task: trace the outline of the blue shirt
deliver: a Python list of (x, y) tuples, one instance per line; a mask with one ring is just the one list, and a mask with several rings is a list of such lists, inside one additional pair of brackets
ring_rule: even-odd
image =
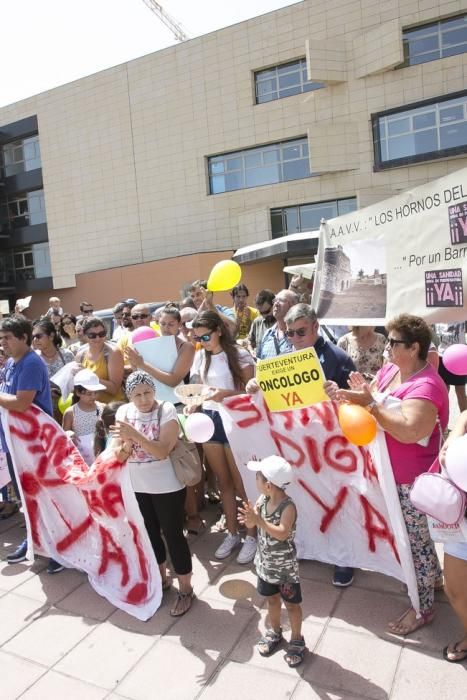
[(270, 329), (266, 331), (257, 350), (257, 359), (270, 359), (286, 353), (292, 352), (294, 349), (287, 336), (284, 334), (280, 337), (277, 336), (277, 322)]
[[(24, 355), (17, 363), (12, 358), (8, 358), (2, 373), (2, 380), (0, 384), (0, 392), (12, 395), (16, 395), (18, 391), (35, 391), (36, 393), (32, 403), (36, 405), (51, 416), (53, 412), (52, 402), (49, 382), (47, 368), (44, 362), (35, 352), (31, 350)], [(3, 451), (8, 452), (3, 429), (0, 420), (0, 437)]]

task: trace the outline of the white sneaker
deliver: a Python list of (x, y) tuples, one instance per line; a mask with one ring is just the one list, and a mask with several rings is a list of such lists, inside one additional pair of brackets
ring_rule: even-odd
[(241, 564), (245, 564), (250, 562), (254, 559), (256, 552), (257, 547), (257, 543), (256, 538), (251, 536), (246, 536), (242, 547), (236, 559), (237, 563)]
[(222, 543), (218, 548), (215, 553), (215, 557), (219, 559), (223, 559), (228, 557), (236, 547), (240, 545), (241, 541), (240, 535), (234, 535), (228, 532)]

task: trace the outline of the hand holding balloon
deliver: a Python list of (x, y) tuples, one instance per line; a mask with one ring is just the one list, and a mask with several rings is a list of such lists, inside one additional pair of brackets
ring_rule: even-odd
[(222, 260), (215, 264), (210, 273), (207, 284), (208, 290), (211, 292), (229, 291), (239, 283), (242, 274), (240, 266), (234, 260)]

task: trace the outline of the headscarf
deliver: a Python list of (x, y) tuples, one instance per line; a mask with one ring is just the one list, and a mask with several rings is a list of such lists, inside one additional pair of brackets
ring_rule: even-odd
[(150, 374), (143, 370), (136, 370), (129, 375), (126, 381), (125, 388), (127, 396), (130, 397), (132, 392), (137, 386), (141, 384), (145, 384), (149, 386), (156, 392), (156, 385), (154, 380)]

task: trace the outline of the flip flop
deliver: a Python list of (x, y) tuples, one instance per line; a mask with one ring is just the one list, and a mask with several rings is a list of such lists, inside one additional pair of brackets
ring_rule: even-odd
[[(444, 648), (442, 654), (443, 652), (443, 658), (450, 663), (461, 663), (467, 659), (467, 649), (459, 649), (458, 646), (461, 642), (456, 642), (451, 650), (449, 650), (449, 645)], [(461, 658), (453, 659), (449, 658), (448, 654), (461, 654)]]
[(402, 620), (406, 617), (408, 613), (414, 610), (413, 608), (409, 608), (394, 622), (388, 623), (388, 630), (389, 632), (398, 636), (406, 636), (416, 631), (422, 627), (429, 624), (433, 621), (435, 614), (433, 609), (420, 613), (420, 617), (415, 619), (413, 623), (404, 627), (404, 631), (397, 631), (393, 628), (399, 627)]

